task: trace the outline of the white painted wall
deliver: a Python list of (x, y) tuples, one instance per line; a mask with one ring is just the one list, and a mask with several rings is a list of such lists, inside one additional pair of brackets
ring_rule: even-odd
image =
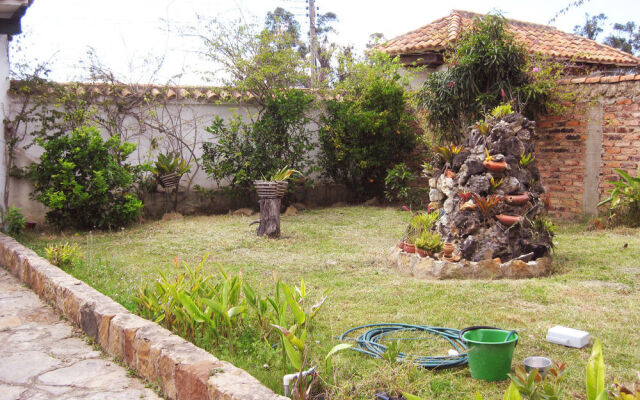
[[(206, 103), (186, 99), (176, 101), (169, 106), (155, 109), (155, 113), (166, 123), (173, 121), (174, 131), (180, 133), (186, 143), (195, 148), (195, 157), (199, 159), (202, 155), (202, 143), (214, 141), (212, 135), (205, 130), (217, 116), (227, 120), (236, 115), (242, 115), (245, 120), (249, 119), (251, 114), (256, 114), (256, 109), (247, 105)], [(128, 161), (134, 164), (146, 162), (153, 162), (156, 158), (158, 151), (151, 148), (152, 141), (157, 142), (161, 151), (165, 152), (169, 149), (174, 150), (175, 143), (163, 133), (148, 128), (141, 129), (138, 123), (132, 118), (126, 121), (126, 130), (120, 134), (124, 140), (138, 144), (136, 151), (131, 154)], [(31, 181), (24, 179), (10, 178), (10, 204), (21, 207), (23, 213), (30, 221), (43, 222), (46, 211), (45, 207), (28, 197), (34, 187)], [(43, 149), (35, 145), (24, 150), (24, 146), (30, 144), (34, 139), (27, 134), (25, 138), (17, 147), (16, 154), (16, 163), (18, 167), (24, 167), (38, 161)], [(216, 188), (216, 183), (192, 162), (192, 172), (184, 176), (181, 182), (181, 186), (190, 186), (192, 190), (196, 184), (209, 189)], [(24, 99), (11, 93), (8, 100), (8, 111), (10, 118), (16, 113)], [(314, 141), (317, 128), (316, 123), (311, 123), (308, 128), (314, 135)], [(27, 133), (32, 132), (39, 127), (33, 125), (24, 127)], [(189, 159), (189, 152), (183, 151), (183, 157)], [(104, 130), (103, 135), (108, 136)]]

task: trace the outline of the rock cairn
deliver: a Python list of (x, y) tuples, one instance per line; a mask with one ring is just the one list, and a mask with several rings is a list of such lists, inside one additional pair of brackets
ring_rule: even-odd
[[(548, 255), (552, 246), (551, 235), (541, 218), (545, 207), (545, 190), (540, 181), (540, 173), (533, 158), (534, 152), (535, 123), (517, 113), (501, 117), (487, 119), (484, 126), (476, 125), (467, 132), (464, 148), (448, 162), (440, 172), (429, 180), (430, 196), (434, 206), (442, 210), (442, 216), (436, 226), (444, 241), (454, 243), (461, 257), (472, 262), (498, 258), (503, 261), (517, 259), (527, 262)], [(498, 163), (507, 164), (503, 171), (490, 171), (486, 162), (488, 154)], [(498, 203), (488, 212), (482, 212), (479, 203), (492, 197)], [(517, 221), (513, 224), (498, 221), (496, 217), (501, 215), (510, 216)], [(522, 156), (530, 158), (529, 163)]]

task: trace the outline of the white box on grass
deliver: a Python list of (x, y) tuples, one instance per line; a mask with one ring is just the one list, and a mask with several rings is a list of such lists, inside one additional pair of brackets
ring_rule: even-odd
[(561, 326), (555, 326), (549, 329), (546, 337), (547, 341), (553, 343), (575, 348), (581, 348), (589, 344), (590, 336), (588, 332)]

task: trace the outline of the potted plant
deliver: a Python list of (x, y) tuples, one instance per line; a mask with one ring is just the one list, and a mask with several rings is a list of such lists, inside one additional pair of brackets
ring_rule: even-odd
[(288, 186), (288, 180), (295, 174), (302, 175), (299, 171), (285, 167), (275, 172), (268, 180), (266, 179), (258, 180), (254, 181), (254, 185), (260, 198), (268, 198), (283, 197)]
[(497, 220), (504, 224), (505, 225), (510, 226), (522, 221), (523, 220), (523, 216), (518, 216), (502, 214), (499, 214), (495, 216)]
[(152, 172), (153, 172), (161, 186), (168, 189), (169, 188), (177, 187), (182, 176), (190, 171), (190, 165), (176, 153), (169, 153), (165, 154), (159, 153)]
[(488, 149), (485, 149), (486, 155), (485, 161), (483, 162), (483, 166), (488, 170), (494, 172), (500, 172), (505, 170), (508, 164), (504, 161), (494, 161), (494, 156), (493, 156), (489, 153)]
[(432, 257), (436, 253), (441, 251), (443, 245), (440, 234), (434, 232), (429, 230), (424, 230), (420, 236), (415, 239), (415, 243), (416, 251), (423, 257), (428, 256)]

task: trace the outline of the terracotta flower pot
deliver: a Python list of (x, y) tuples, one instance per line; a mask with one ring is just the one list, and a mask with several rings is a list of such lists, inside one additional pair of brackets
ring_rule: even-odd
[(444, 177), (455, 179), (457, 176), (457, 174), (453, 171), (449, 169), (446, 169), (444, 175), (446, 176)]
[(508, 195), (504, 197), (505, 202), (512, 205), (522, 205), (528, 202), (529, 201), (529, 197), (527, 193), (519, 193), (521, 194), (513, 195)]
[(416, 247), (415, 250), (415, 251), (420, 257), (424, 257), (423, 258), (428, 256), (428, 252), (427, 251)]
[(455, 249), (455, 245), (452, 243), (448, 242), (443, 245), (443, 250), (444, 256), (449, 257), (451, 256)]
[(415, 253), (416, 249), (414, 244), (405, 243), (404, 250), (405, 252), (410, 253)]
[(499, 214), (495, 216), (498, 221), (499, 221), (505, 225), (510, 226), (518, 222), (522, 221), (523, 217), (519, 216), (500, 214)]
[(494, 172), (500, 172), (505, 170), (507, 166), (507, 163), (503, 161), (502, 162), (492, 161), (485, 161), (484, 160), (483, 165), (487, 170)]

